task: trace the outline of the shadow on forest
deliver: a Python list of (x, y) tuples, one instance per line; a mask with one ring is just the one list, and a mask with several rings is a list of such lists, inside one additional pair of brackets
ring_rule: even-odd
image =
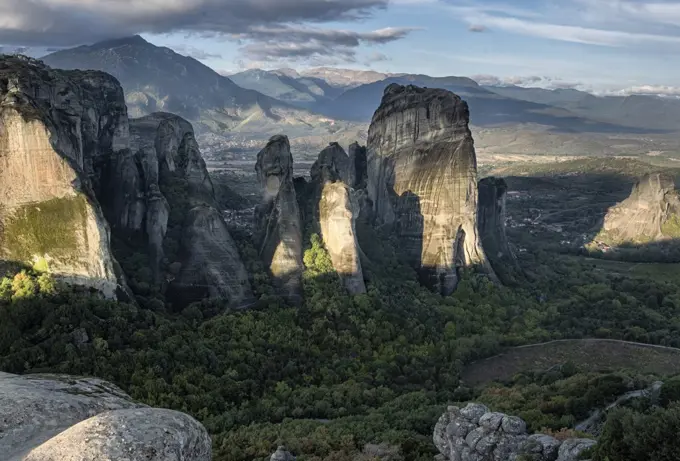
[(612, 173), (567, 173), (563, 174), (528, 176), (509, 176), (504, 178), (508, 186), (506, 204), (508, 221), (507, 228), (510, 243), (516, 247), (538, 249), (598, 258), (631, 262), (680, 262), (680, 239), (673, 239), (642, 244), (622, 244), (610, 247), (604, 246), (598, 251), (589, 251), (582, 246), (594, 241), (602, 229), (605, 215), (609, 209), (628, 198), (637, 178), (628, 175)]

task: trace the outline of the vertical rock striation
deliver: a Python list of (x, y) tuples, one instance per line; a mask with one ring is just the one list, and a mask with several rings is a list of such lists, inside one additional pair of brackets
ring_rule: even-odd
[[(117, 237), (147, 244), (156, 284), (163, 283), (164, 243), (169, 224), (179, 228), (180, 253), (190, 254), (175, 283), (181, 286), (210, 285), (210, 294), (239, 302), (251, 296), (247, 274), (225, 225), (216, 221), (217, 210), (190, 212), (195, 207), (215, 207), (214, 189), (190, 125), (185, 119), (169, 114), (155, 114), (129, 122), (122, 89), (116, 79), (106, 73), (52, 70), (39, 61), (10, 56), (0, 58), (0, 260), (47, 266), (51, 272), (67, 281), (97, 288), (108, 297), (121, 296), (131, 298), (122, 273), (111, 252), (109, 225)], [(185, 226), (189, 237), (181, 239)], [(168, 223), (173, 214), (176, 222)], [(195, 228), (205, 223), (206, 229)]]
[(337, 143), (333, 143), (320, 153), (319, 157), (312, 167), (310, 173), (314, 190), (313, 197), (315, 210), (314, 214), (318, 221), (324, 244), (330, 256), (334, 267), (350, 294), (358, 294), (366, 292), (360, 258), (360, 249), (356, 234), (355, 222), (360, 211), (359, 204), (352, 189), (348, 186), (350, 166), (350, 159), (343, 149)]
[(256, 230), (255, 238), (262, 259), (269, 267), (273, 276), (278, 280), (286, 296), (299, 301), (301, 294), (301, 276), (304, 269), (302, 258), (302, 235), (300, 213), (296, 196), (293, 177), (293, 161), (288, 138), (283, 135), (276, 135), (271, 138), (266, 146), (258, 153), (256, 167), (257, 177), (263, 189), (263, 201), (255, 210)]
[(96, 196), (106, 179), (108, 165), (112, 157), (126, 154), (128, 139), (127, 115), (122, 89), (113, 77), (100, 72), (60, 71), (51, 70), (40, 62), (25, 57), (0, 57), (0, 259), (30, 264), (45, 263), (51, 272), (69, 282), (94, 287), (111, 299), (127, 292), (125, 281), (110, 250), (110, 230)]
[[(142, 185), (145, 230), (154, 271), (159, 274), (161, 261), (165, 256), (163, 246), (171, 213), (174, 217), (173, 225), (177, 226), (180, 245), (177, 262), (181, 268), (171, 285), (175, 301), (184, 304), (207, 297), (228, 299), (232, 303), (238, 304), (249, 301), (252, 295), (247, 272), (241, 260), (235, 243), (231, 237), (216, 204), (214, 188), (196, 141), (191, 124), (179, 116), (165, 113), (155, 113), (130, 122), (131, 144)], [(138, 230), (142, 224), (136, 221), (134, 228)]]
[(385, 89), (381, 104), (374, 115), (369, 129), (367, 152), (367, 191), (372, 204), (373, 218), (377, 225), (387, 225), (393, 227), (402, 239), (404, 251), (414, 266), (420, 269), (424, 282), (444, 294), (450, 294), (458, 283), (457, 267), (479, 265), (495, 280), (495, 276), (481, 245), (477, 225), (477, 176), (474, 143), (468, 126), (469, 118), (468, 106), (461, 98), (446, 90), (430, 89), (392, 84)]
[(488, 177), (478, 181), (478, 211), (477, 218), (482, 247), (499, 275), (503, 273), (507, 267), (519, 268), (516, 257), (509, 245), (506, 233), (506, 202), (507, 184), (502, 178)]

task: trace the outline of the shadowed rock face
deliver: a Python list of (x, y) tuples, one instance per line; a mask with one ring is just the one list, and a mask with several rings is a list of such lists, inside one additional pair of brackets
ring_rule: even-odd
[(0, 373), (0, 451), (4, 461), (72, 461), (95, 460), (163, 461), (171, 459), (179, 461), (209, 461), (211, 457), (211, 443), (205, 427), (189, 416), (175, 411), (151, 408), (136, 403), (126, 394), (114, 385), (98, 379), (56, 375), (38, 375), (22, 376)]
[[(165, 113), (155, 113), (144, 117), (130, 121), (131, 144), (142, 185), (145, 214), (145, 228), (156, 273), (163, 258), (163, 243), (167, 229), (170, 210), (186, 208), (182, 229), (179, 252), (181, 269), (176, 279), (172, 283), (172, 296), (181, 305), (207, 297), (222, 297), (237, 305), (252, 298), (248, 275), (226, 226), (216, 206), (214, 188), (196, 141), (191, 124), (179, 116)], [(185, 186), (179, 194), (173, 191), (178, 185)], [(171, 195), (162, 195), (162, 189)]]
[(111, 159), (119, 155), (127, 155), (129, 133), (127, 115), (122, 89), (113, 77), (99, 72), (55, 71), (29, 58), (0, 56), (0, 230), (0, 259), (26, 263), (47, 262), (50, 271), (68, 282), (91, 286), (112, 298), (127, 292), (125, 281), (110, 250), (110, 231), (97, 198), (110, 173)]
[(214, 208), (208, 205), (198, 205), (190, 210), (186, 219), (181, 245), (183, 249), (180, 253), (182, 267), (178, 279), (182, 286), (177, 289), (180, 293), (188, 289), (193, 291), (200, 296), (187, 296), (187, 302), (207, 297), (223, 297), (235, 302), (248, 302), (252, 300), (252, 292), (247, 271), (242, 263), (235, 243), (231, 237), (221, 214)]
[(367, 184), (367, 161), (366, 146), (361, 146), (356, 142), (355, 142), (349, 146), (349, 158), (350, 166), (348, 178), (348, 185), (356, 190), (366, 188)]
[(517, 266), (516, 258), (509, 245), (506, 233), (506, 203), (507, 183), (501, 178), (487, 177), (478, 182), (478, 224), (481, 241), (486, 254), (493, 263), (495, 268), (497, 264), (510, 264)]
[(443, 294), (449, 294), (455, 289), (458, 279), (455, 268), (462, 266), (481, 265), (494, 280), (494, 275), (481, 245), (477, 227), (477, 184), (476, 158), (472, 136), (468, 127), (469, 115), (467, 104), (450, 91), (392, 84), (386, 88), (380, 106), (374, 114), (368, 135), (367, 158), (367, 190), (376, 224), (393, 226), (402, 239), (404, 251), (414, 266), (421, 269), (424, 281)]
[(278, 280), (285, 294), (293, 299), (299, 299), (301, 294), (301, 276), (304, 269), (302, 258), (302, 235), (300, 214), (293, 181), (293, 161), (288, 138), (282, 135), (278, 135), (271, 138), (265, 148), (258, 153), (256, 167), (257, 177), (263, 189), (263, 202), (255, 210), (256, 230), (255, 239), (258, 244), (261, 258), (269, 267), (273, 276)]
[(657, 173), (645, 176), (634, 186), (629, 198), (609, 209), (605, 217), (602, 230), (594, 240), (612, 245), (628, 242), (633, 243), (646, 243), (674, 238), (680, 238), (680, 197), (677, 191), (672, 177)]
[(350, 160), (347, 154), (341, 146), (337, 143), (333, 142), (320, 153), (318, 158), (312, 166), (310, 171), (310, 175), (313, 181), (321, 182), (330, 181), (341, 181), (351, 186), (349, 181), (350, 169)]

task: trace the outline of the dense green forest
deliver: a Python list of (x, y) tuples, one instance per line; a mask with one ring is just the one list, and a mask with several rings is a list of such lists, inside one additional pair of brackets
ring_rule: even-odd
[[(522, 405), (535, 407), (532, 414), (501, 394), (459, 386), (459, 373), (468, 362), (495, 354), (504, 347), (559, 338), (602, 337), (680, 346), (680, 289), (674, 280), (646, 280), (601, 271), (584, 260), (563, 258), (541, 251), (523, 253), (521, 263), (527, 270), (527, 279), (508, 287), (496, 286), (472, 269), (465, 273), (455, 295), (443, 298), (419, 286), (415, 272), (398, 258), (392, 238), (360, 225), (360, 240), (370, 262), (364, 268), (369, 292), (352, 297), (345, 292), (317, 235), (311, 233), (305, 253), (304, 305), (294, 308), (278, 297), (254, 248), (246, 238), (237, 237), (260, 302), (253, 310), (231, 311), (220, 301), (203, 301), (179, 310), (165, 303), (146, 268), (146, 255), (130, 252), (121, 260), (140, 305), (106, 301), (84, 289), (57, 285), (50, 276), (27, 270), (0, 281), (0, 369), (13, 373), (54, 372), (97, 376), (118, 384), (140, 402), (187, 412), (203, 422), (213, 436), (215, 460), (247, 461), (265, 458), (282, 442), (302, 460), (350, 460), (369, 442), (385, 442), (399, 448), (405, 460), (431, 460), (436, 451), (431, 441), (432, 428), (448, 403), (478, 398), (501, 411), (515, 412), (526, 418), (533, 429), (567, 427), (593, 405), (605, 402), (620, 388), (606, 381), (603, 389), (556, 413), (552, 405), (534, 405), (527, 397)], [(672, 405), (663, 413), (644, 413), (641, 417), (662, 421), (678, 414)], [(568, 395), (562, 388), (532, 397), (538, 402)], [(571, 385), (599, 388), (600, 384), (589, 384), (591, 377)], [(617, 414), (619, 419), (638, 418), (627, 413)], [(554, 382), (539, 382), (538, 387), (553, 386)]]

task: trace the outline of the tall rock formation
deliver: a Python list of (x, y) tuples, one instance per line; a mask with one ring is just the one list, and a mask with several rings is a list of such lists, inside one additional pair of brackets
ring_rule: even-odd
[(100, 72), (54, 71), (37, 61), (22, 57), (0, 56), (0, 259), (29, 264), (38, 264), (66, 281), (96, 288), (110, 298), (126, 292), (125, 281), (110, 250), (110, 231), (97, 198), (105, 175), (101, 166), (115, 156), (124, 155), (128, 145), (128, 120), (122, 89), (113, 77)]
[[(149, 252), (155, 273), (159, 275), (161, 261), (166, 256), (163, 245), (169, 226), (180, 248), (170, 264), (179, 263), (181, 268), (171, 285), (174, 300), (181, 305), (207, 297), (221, 297), (237, 304), (248, 301), (252, 296), (248, 275), (225, 223), (216, 207), (214, 188), (196, 141), (191, 124), (179, 116), (165, 113), (156, 113), (130, 121), (131, 145), (138, 176), (142, 179), (142, 193), (137, 195), (144, 197), (144, 229), (148, 238)], [(131, 222), (127, 220), (137, 231), (141, 226), (141, 221)]]
[(171, 459), (178, 461), (209, 461), (211, 457), (211, 441), (206, 429), (192, 417), (176, 411), (152, 408), (136, 403), (125, 393), (114, 385), (98, 379), (56, 375), (41, 375), (19, 376), (0, 372), (0, 451), (4, 461), (71, 461), (96, 460), (163, 461)]
[(480, 180), (478, 184), (478, 211), (477, 215), (479, 232), (482, 245), (496, 272), (500, 277), (508, 267), (519, 269), (516, 257), (509, 245), (506, 233), (506, 202), (507, 184), (503, 178), (488, 177)]
[(625, 200), (609, 209), (604, 219), (603, 226), (599, 233), (595, 238), (595, 242), (613, 245), (624, 243), (642, 244), (680, 238), (680, 196), (675, 188), (674, 179), (670, 176), (657, 173), (648, 175), (642, 178), (635, 184), (629, 197)]
[(354, 191), (348, 186), (350, 166), (350, 159), (343, 149), (337, 143), (333, 143), (320, 153), (319, 157), (312, 167), (310, 173), (313, 187), (314, 215), (318, 221), (324, 244), (330, 256), (334, 267), (350, 294), (358, 294), (366, 292), (360, 258), (360, 249), (356, 233), (355, 222), (360, 210), (358, 201), (354, 195)]
[(376, 224), (392, 226), (403, 240), (403, 248), (411, 263), (420, 270), (424, 282), (444, 294), (450, 294), (458, 283), (457, 268), (474, 265), (482, 266), (492, 279), (496, 279), (482, 247), (477, 226), (477, 176), (474, 143), (468, 126), (469, 113), (467, 104), (450, 91), (392, 84), (385, 89), (381, 104), (373, 116), (368, 135), (367, 158), (367, 190)]
[[(37, 61), (21, 57), (1, 57), (0, 62), (0, 260), (39, 265), (69, 282), (95, 287), (109, 297), (124, 295), (132, 298), (121, 270), (111, 253), (109, 225), (117, 237), (147, 245), (156, 284), (163, 284), (166, 233), (170, 227), (184, 257), (182, 270), (174, 282), (177, 286), (201, 287), (202, 292), (240, 302), (251, 296), (247, 274), (224, 222), (215, 219), (218, 210), (207, 211), (208, 219), (197, 219), (198, 215), (207, 216), (203, 211), (190, 213), (194, 207), (215, 206), (214, 190), (190, 124), (179, 116), (157, 113), (129, 123), (122, 89), (117, 80), (106, 73), (54, 70)], [(195, 229), (205, 223), (207, 229)]]
[(257, 177), (263, 189), (263, 201), (255, 210), (256, 230), (255, 239), (259, 247), (260, 256), (270, 269), (272, 274), (278, 281), (285, 295), (294, 300), (299, 300), (301, 295), (301, 276), (304, 269), (302, 258), (302, 234), (300, 213), (296, 196), (293, 177), (293, 161), (288, 138), (283, 135), (276, 135), (271, 138), (266, 146), (258, 153), (256, 167)]

